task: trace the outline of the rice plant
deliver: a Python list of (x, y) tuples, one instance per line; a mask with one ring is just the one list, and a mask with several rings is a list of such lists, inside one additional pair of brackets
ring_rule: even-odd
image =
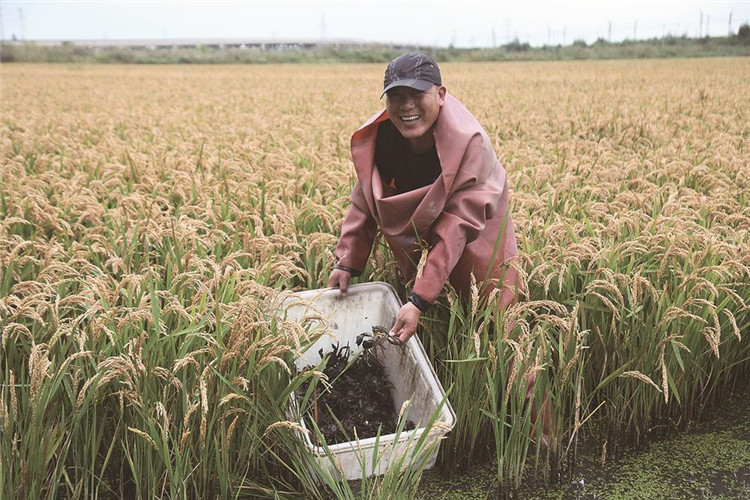
[[(316, 333), (277, 314), (291, 291), (322, 287), (335, 260), (333, 250), (355, 178), (348, 152), (349, 134), (377, 109), (381, 65), (183, 67), (3, 65), (0, 141), (0, 496), (11, 498), (93, 497), (173, 498), (416, 497), (423, 463), (398, 464), (384, 476), (349, 485), (326, 471), (302, 445), (288, 411), (291, 392), (315, 373), (295, 371), (292, 363)], [(498, 489), (505, 491), (531, 475), (554, 480), (573, 466), (578, 438), (585, 434), (613, 455), (621, 448), (679, 428), (742, 382), (749, 369), (750, 281), (750, 191), (746, 139), (750, 63), (744, 59), (540, 63), (444, 64), (447, 87), (481, 120), (510, 176), (521, 277), (516, 304), (501, 312), (495, 295), (459, 297), (447, 289), (424, 320), (420, 335), (459, 419), (441, 448), (438, 466), (450, 473), (487, 459), (496, 462)], [(396, 274), (393, 257), (380, 241), (361, 280), (385, 280), (405, 294), (408, 289)]]

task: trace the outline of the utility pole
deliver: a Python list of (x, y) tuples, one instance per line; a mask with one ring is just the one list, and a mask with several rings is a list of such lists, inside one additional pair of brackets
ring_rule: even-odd
[(702, 38), (703, 30), (703, 13), (704, 12), (700, 11), (700, 16), (699, 31), (698, 38)]
[(634, 42), (636, 39), (637, 25), (637, 21), (638, 20), (634, 21), (633, 30), (633, 38)]
[(662, 43), (662, 47), (664, 47), (666, 34), (665, 22), (663, 22), (662, 25), (662, 37), (661, 39)]
[(728, 25), (728, 36), (732, 37), (731, 36), (733, 35), (732, 30), (731, 24), (732, 20), (732, 11), (730, 11)]
[(611, 21), (608, 21), (608, 40), (611, 44), (611, 39), (612, 25)]

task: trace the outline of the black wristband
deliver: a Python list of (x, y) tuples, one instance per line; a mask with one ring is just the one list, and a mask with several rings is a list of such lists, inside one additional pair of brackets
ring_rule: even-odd
[(340, 265), (335, 265), (334, 268), (340, 270), (345, 271), (351, 274), (352, 277), (356, 277), (360, 275), (362, 273), (361, 272), (349, 267)]
[(409, 296), (408, 300), (418, 308), (422, 312), (424, 312), (432, 305), (420, 296), (414, 293)]

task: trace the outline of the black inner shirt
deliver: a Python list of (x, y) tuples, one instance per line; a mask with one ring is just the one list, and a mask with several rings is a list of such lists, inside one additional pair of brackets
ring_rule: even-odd
[(409, 141), (402, 137), (390, 120), (380, 122), (376, 141), (375, 162), (382, 180), (386, 184), (396, 189), (396, 194), (407, 192), (433, 183), (442, 172), (435, 145), (426, 153), (413, 153)]

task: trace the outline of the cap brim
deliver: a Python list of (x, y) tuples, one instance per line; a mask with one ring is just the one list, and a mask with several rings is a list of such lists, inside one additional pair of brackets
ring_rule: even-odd
[(396, 87), (409, 87), (423, 92), (427, 90), (435, 84), (429, 81), (414, 79), (401, 79), (393, 82), (386, 87), (380, 97), (382, 98), (388, 91)]

